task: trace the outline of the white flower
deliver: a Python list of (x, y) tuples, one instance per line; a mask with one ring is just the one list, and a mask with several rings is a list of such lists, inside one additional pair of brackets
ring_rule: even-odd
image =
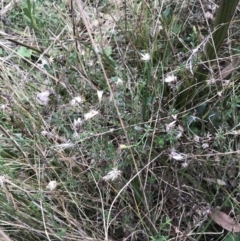
[(208, 11), (204, 14), (205, 16), (205, 18), (209, 20), (213, 20), (213, 14), (209, 11)]
[(194, 135), (193, 141), (194, 140), (195, 142), (199, 142), (200, 141), (200, 137), (198, 135)]
[(45, 91), (38, 93), (37, 92), (36, 99), (37, 100), (39, 104), (44, 106), (48, 105), (49, 100), (49, 96), (53, 94), (53, 92), (49, 90), (45, 90)]
[(166, 132), (169, 132), (174, 126), (175, 128), (176, 121), (174, 121), (168, 124), (166, 124)]
[(94, 49), (94, 50), (97, 55), (100, 51), (98, 46), (95, 46)]
[(178, 131), (176, 136), (176, 140), (177, 139), (181, 138), (183, 134), (182, 133), (181, 131)]
[(84, 98), (80, 96), (76, 96), (78, 97), (74, 97), (70, 102), (70, 105), (74, 106), (83, 102), (84, 102)]
[(97, 90), (97, 94), (99, 102), (100, 103), (102, 101), (103, 91)]
[(74, 131), (73, 136), (72, 134), (73, 139), (78, 140), (80, 136), (78, 135), (80, 134), (76, 131)]
[(6, 109), (7, 105), (3, 104), (0, 106), (0, 107), (2, 110)]
[(226, 182), (223, 181), (223, 180), (211, 178), (204, 178), (204, 180), (210, 183), (216, 183), (221, 186), (226, 186)]
[(209, 140), (213, 139), (212, 138), (212, 134), (209, 133), (209, 132), (206, 134), (204, 134), (204, 138), (205, 137)]
[(54, 59), (53, 55), (52, 57), (51, 55), (49, 59), (50, 64), (53, 63)]
[(123, 85), (123, 80), (119, 78), (118, 78), (116, 82), (117, 87), (118, 86)]
[(177, 77), (173, 75), (168, 75), (164, 80), (164, 82), (169, 83), (173, 82), (177, 80)]
[(170, 158), (178, 161), (186, 159), (186, 155), (181, 153), (176, 152), (174, 149), (172, 149), (170, 154), (169, 155)]
[(188, 161), (187, 163), (186, 161), (182, 163), (182, 168), (184, 168), (188, 167)]
[(202, 146), (203, 149), (207, 149), (209, 146), (209, 144), (207, 143), (203, 143)]
[(134, 147), (134, 145), (130, 145), (120, 144), (119, 146), (119, 150), (125, 149), (129, 149), (133, 147)]
[(230, 80), (223, 80), (223, 86), (228, 86), (230, 84)]
[(218, 182), (216, 183), (222, 186), (225, 185), (226, 186), (227, 185), (226, 182), (223, 181), (219, 179), (215, 180)]
[(47, 66), (49, 66), (49, 64), (47, 60), (48, 59), (42, 58), (41, 61), (42, 63), (41, 64), (39, 63), (36, 65), (39, 67), (43, 69), (44, 69), (45, 64)]
[(88, 64), (90, 67), (94, 65), (94, 60), (89, 60)]
[(158, 28), (159, 31), (163, 30), (163, 26), (161, 25), (159, 25)]
[(84, 115), (85, 120), (91, 119), (92, 118), (100, 112), (93, 110), (91, 110), (91, 111), (85, 114)]
[(0, 176), (0, 187), (3, 187), (4, 183), (6, 180), (4, 176)]
[(60, 150), (63, 150), (67, 148), (71, 148), (75, 146), (75, 144), (69, 141), (67, 141), (67, 142), (62, 144), (56, 145), (53, 147)]
[(55, 181), (50, 181), (47, 186), (46, 189), (51, 190), (49, 191), (53, 191), (56, 187), (57, 185), (57, 182)]
[(181, 138), (184, 132), (184, 129), (182, 125), (178, 124), (178, 126), (177, 126), (179, 131), (177, 132), (176, 139), (177, 139)]
[(136, 125), (135, 127), (134, 125), (134, 129), (137, 131), (141, 131), (143, 128), (140, 126)]
[(77, 130), (82, 126), (83, 122), (81, 119), (81, 118), (76, 119), (78, 120), (74, 120), (73, 126), (73, 130), (77, 131), (75, 130)]
[(236, 130), (236, 131), (229, 132), (229, 134), (236, 135), (240, 135), (240, 130)]
[(141, 54), (141, 60), (147, 62), (149, 61), (151, 57), (149, 53), (145, 53), (147, 54)]
[(53, 135), (53, 134), (47, 131), (43, 130), (42, 132), (41, 130), (41, 134), (44, 136), (47, 136), (50, 137), (48, 136), (52, 137)]
[(119, 149), (124, 149), (128, 148), (128, 146), (124, 144), (120, 144), (119, 147)]
[(173, 159), (176, 160), (183, 160), (184, 158), (185, 157), (180, 154), (176, 152), (175, 152), (170, 154)]
[(114, 181), (116, 179), (121, 175), (121, 171), (119, 170), (115, 167), (111, 170), (111, 171), (107, 173), (107, 175), (103, 177), (103, 180), (108, 181)]
[(211, 85), (216, 83), (216, 79), (212, 78), (211, 79), (207, 79), (206, 81), (207, 85)]

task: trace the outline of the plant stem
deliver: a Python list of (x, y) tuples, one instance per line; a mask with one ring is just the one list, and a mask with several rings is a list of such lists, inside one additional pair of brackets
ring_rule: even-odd
[[(214, 60), (216, 57), (217, 53), (221, 46), (227, 34), (228, 28), (239, 1), (240, 0), (231, 0), (233, 1), (226, 0), (222, 0), (219, 7), (215, 21), (214, 26), (214, 30), (210, 41), (206, 44), (205, 51), (205, 55), (202, 60), (202, 62)], [(206, 80), (209, 68), (204, 67), (203, 63), (199, 65), (195, 73), (194, 77), (195, 79), (198, 83), (203, 81)]]

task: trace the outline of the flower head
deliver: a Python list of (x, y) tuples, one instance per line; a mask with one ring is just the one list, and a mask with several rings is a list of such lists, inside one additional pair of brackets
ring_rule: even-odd
[(147, 62), (151, 59), (151, 57), (149, 53), (145, 53), (147, 54), (141, 54), (141, 60)]
[(57, 185), (57, 182), (55, 181), (50, 181), (47, 186), (46, 189), (51, 190), (49, 191), (53, 191), (56, 187)]
[(181, 153), (175, 151), (175, 149), (171, 149), (171, 151), (169, 155), (170, 158), (178, 161), (185, 160), (187, 157), (185, 154)]
[(116, 82), (117, 87), (118, 86), (123, 85), (123, 80), (120, 78), (118, 78)]
[(4, 185), (5, 180), (6, 182), (6, 178), (4, 176), (0, 176), (0, 187), (3, 187)]
[(164, 82), (169, 83), (173, 82), (177, 80), (177, 77), (173, 75), (168, 75), (164, 80)]
[(78, 97), (74, 97), (70, 102), (70, 105), (74, 106), (84, 102), (84, 98), (81, 96), (76, 96)]
[(87, 120), (92, 118), (100, 112), (93, 110), (89, 111), (88, 113), (84, 114), (84, 119)]
[(101, 90), (97, 90), (97, 94), (99, 102), (100, 103), (102, 101), (103, 91)]
[(108, 181), (113, 181), (118, 178), (121, 174), (121, 173), (120, 169), (119, 171), (116, 167), (114, 168), (103, 177), (103, 180)]
[(76, 119), (75, 118), (72, 126), (72, 129), (76, 131), (80, 129), (83, 124), (83, 120), (80, 118)]
[(37, 92), (36, 99), (39, 104), (44, 106), (48, 105), (49, 100), (49, 96), (53, 95), (53, 92), (50, 90), (45, 90), (45, 91), (38, 93)]

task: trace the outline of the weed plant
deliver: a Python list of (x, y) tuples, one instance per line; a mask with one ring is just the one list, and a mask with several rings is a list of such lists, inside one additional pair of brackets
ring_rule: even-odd
[[(217, 208), (236, 217), (239, 212), (239, 107), (240, 103), (238, 58), (240, 49), (239, 42), (239, 13), (235, 15), (228, 28), (228, 34), (211, 60), (204, 57), (204, 48), (209, 38), (213, 44), (214, 21), (220, 1), (196, 1), (192, 0), (172, 1), (123, 1), (119, 0), (107, 1), (41, 1), (19, 0), (10, 2), (4, 0), (1, 7), (0, 74), (0, 143), (0, 206), (0, 224), (5, 240), (22, 240), (107, 241), (220, 240), (229, 241), (232, 236), (211, 220), (207, 214), (211, 207)], [(208, 68), (204, 73), (204, 78), (195, 76), (204, 64)]]

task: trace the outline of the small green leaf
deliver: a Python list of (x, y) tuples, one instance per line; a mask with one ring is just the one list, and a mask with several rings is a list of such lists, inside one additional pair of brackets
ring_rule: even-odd
[(235, 234), (229, 233), (224, 239), (223, 241), (240, 241), (240, 236)]
[(22, 46), (18, 49), (17, 53), (23, 57), (30, 58), (32, 54), (32, 50), (27, 48), (23, 46)]
[(26, 16), (30, 19), (32, 19), (32, 16), (30, 11), (28, 10), (30, 9), (24, 8), (23, 11)]
[(31, 11), (32, 6), (31, 8), (31, 2), (32, 1), (28, 0), (27, 1), (28, 10)]
[(162, 14), (163, 18), (164, 21), (166, 25), (169, 25), (171, 23), (172, 17), (172, 9), (170, 8), (166, 8), (163, 12)]
[(164, 18), (168, 18), (170, 16), (171, 12), (171, 8), (166, 8), (163, 12), (163, 16)]
[(111, 56), (112, 52), (112, 48), (110, 47), (105, 47), (104, 50), (104, 54), (105, 52), (106, 56), (109, 56), (107, 57)]

